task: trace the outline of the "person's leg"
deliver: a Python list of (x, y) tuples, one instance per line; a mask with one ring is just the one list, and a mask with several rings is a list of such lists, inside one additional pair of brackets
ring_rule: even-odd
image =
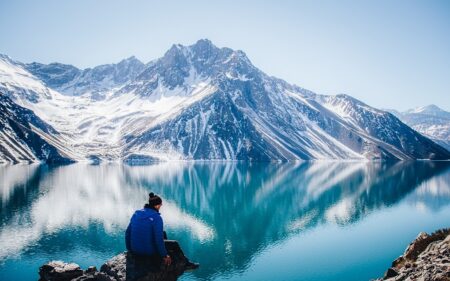
[(178, 242), (174, 240), (165, 240), (165, 245), (166, 249), (171, 257), (174, 259), (174, 262), (181, 262), (185, 263), (185, 269), (195, 269), (199, 267), (199, 264), (196, 263), (192, 263), (184, 254)]
[[(132, 257), (134, 262), (132, 263), (133, 273), (132, 275), (140, 276), (144, 276), (148, 270), (154, 272), (159, 271), (161, 266), (162, 260), (162, 259), (158, 254), (150, 255), (151, 256), (146, 255), (142, 255), (134, 254)], [(128, 264), (129, 263), (127, 258), (127, 267), (127, 268), (131, 267)]]
[(177, 241), (173, 240), (164, 240), (166, 249), (171, 256), (173, 254), (177, 256), (179, 255), (185, 257), (183, 252)]

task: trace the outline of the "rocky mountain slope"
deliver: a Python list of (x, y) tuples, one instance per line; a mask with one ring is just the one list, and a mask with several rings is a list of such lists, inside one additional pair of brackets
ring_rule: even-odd
[(58, 132), (34, 114), (31, 110), (20, 107), (3, 94), (0, 94), (0, 162), (10, 162), (14, 163), (27, 162), (44, 161), (48, 163), (57, 162), (59, 163), (72, 161), (64, 153), (65, 149), (63, 144), (58, 140)]
[(252, 65), (245, 53), (227, 48), (218, 48), (208, 40), (201, 40), (191, 46), (173, 45), (164, 56), (145, 65), (132, 57), (117, 64), (101, 66), (85, 70), (62, 64), (25, 64), (14, 61), (6, 56), (0, 57), (0, 89), (17, 104), (31, 110), (59, 133), (71, 158), (78, 161), (89, 159), (114, 161), (119, 160), (172, 160), (176, 159), (211, 160), (249, 160), (254, 161), (334, 159), (389, 159), (396, 160), (419, 159), (450, 159), (450, 152), (413, 130), (391, 114), (371, 107), (347, 95), (327, 96), (319, 95), (276, 78), (267, 75)]

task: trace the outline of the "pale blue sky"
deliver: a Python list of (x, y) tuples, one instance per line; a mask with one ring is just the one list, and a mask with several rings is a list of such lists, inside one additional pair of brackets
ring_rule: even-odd
[(120, 1), (81, 0), (73, 1), (44, 1), (0, 0), (0, 52), (22, 62), (59, 62), (71, 64), (83, 68), (117, 61), (133, 55), (145, 62), (161, 56), (174, 43), (189, 45), (201, 38), (209, 38), (216, 46), (243, 50), (257, 67), (267, 73), (321, 94), (349, 94), (375, 107), (404, 109), (433, 103), (450, 111), (450, 1), (242, 1), (140, 1), (136, 0)]

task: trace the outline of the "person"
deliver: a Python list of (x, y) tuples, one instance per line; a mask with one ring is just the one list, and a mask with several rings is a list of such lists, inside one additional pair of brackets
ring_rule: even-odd
[(126, 230), (125, 237), (126, 246), (127, 250), (134, 254), (150, 257), (155, 264), (162, 264), (169, 266), (172, 262), (172, 258), (183, 258), (186, 264), (186, 269), (195, 269), (199, 267), (199, 264), (190, 262), (184, 255), (177, 241), (172, 240), (168, 240), (164, 230), (163, 221), (159, 211), (162, 205), (162, 198), (152, 192), (149, 195), (149, 200), (143, 209), (135, 211)]

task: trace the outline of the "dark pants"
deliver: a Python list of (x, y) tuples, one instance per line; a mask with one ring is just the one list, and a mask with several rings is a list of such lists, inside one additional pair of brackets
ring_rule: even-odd
[(185, 257), (183, 252), (179, 244), (176, 240), (168, 240), (166, 231), (163, 231), (163, 236), (166, 250), (171, 257), (171, 258), (175, 258), (179, 256)]
[(165, 243), (165, 247), (168, 253), (171, 257), (172, 259), (181, 258), (186, 258), (178, 242), (174, 240), (165, 240), (164, 243)]
[[(167, 235), (165, 231), (163, 232), (164, 244), (169, 256), (172, 258), (172, 263), (176, 263), (182, 261), (186, 262), (187, 260), (179, 244), (176, 240), (167, 240)], [(162, 263), (164, 257), (162, 257), (158, 254), (155, 254), (151, 256), (150, 257), (152, 264), (159, 265)]]

